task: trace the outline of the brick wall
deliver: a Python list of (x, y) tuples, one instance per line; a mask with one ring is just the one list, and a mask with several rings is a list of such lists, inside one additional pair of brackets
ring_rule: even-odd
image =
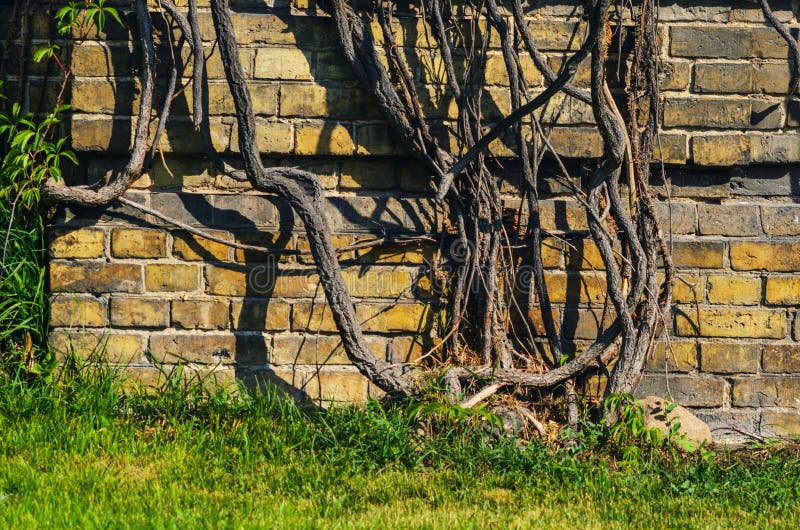
[[(674, 261), (680, 277), (675, 287), (675, 312), (669, 316), (670, 346), (658, 344), (641, 392), (671, 395), (717, 427), (731, 427), (766, 435), (800, 435), (800, 315), (800, 169), (799, 100), (784, 96), (789, 82), (788, 48), (775, 31), (764, 24), (756, 4), (743, 1), (681, 0), (663, 3), (660, 14), (664, 59), (662, 156), (667, 165), (668, 184), (652, 183), (663, 202), (657, 209), (670, 230)], [(53, 293), (52, 342), (59, 351), (71, 345), (84, 355), (106, 340), (111, 361), (123, 363), (134, 377), (150, 382), (160, 376), (154, 363), (188, 362), (189, 369), (223, 381), (265, 379), (317, 399), (359, 400), (376, 391), (347, 363), (308, 256), (272, 258), (190, 236), (130, 208), (117, 206), (102, 210), (62, 209), (53, 221), (50, 245), (50, 285)], [(377, 233), (437, 234), (444, 218), (430, 198), (430, 175), (403, 152), (339, 55), (330, 21), (303, 0), (291, 5), (277, 0), (272, 4), (234, 1), (234, 23), (259, 125), (258, 145), (271, 165), (295, 165), (319, 173), (328, 191), (329, 217), (340, 246)], [(126, 196), (228, 240), (302, 250), (308, 246), (287, 205), (215, 172), (201, 154), (200, 140), (189, 122), (190, 91), (179, 96), (162, 145), (163, 156)], [(126, 30), (114, 28), (74, 49), (73, 115), (66, 128), (83, 160), (74, 180), (98, 180), (123, 163), (131, 143), (131, 118), (137, 99), (137, 52)], [(414, 360), (430, 346), (427, 332), (438, 309), (425, 264), (436, 248), (422, 244), (416, 247), (382, 247), (342, 255), (344, 271), (370, 344), (377, 354), (395, 360)], [(594, 337), (602, 310), (604, 282), (596, 249), (589, 241), (570, 249), (552, 240), (544, 256), (557, 315), (577, 349)], [(398, 38), (418, 79), (427, 111), (443, 126), (456, 117), (453, 103), (442, 98), (444, 74), (417, 20), (410, 16), (397, 19)], [(542, 112), (557, 152), (576, 163), (602, 151), (589, 107), (563, 96)], [(577, 47), (584, 27), (571, 2), (535, 1), (528, 3), (532, 34), (555, 68), (562, 63), (565, 51)], [(217, 51), (209, 57), (209, 105), (214, 143), (225, 156), (237, 157), (236, 126)], [(542, 178), (544, 227), (559, 229), (586, 227), (582, 211), (553, 180)], [(509, 95), (497, 39), (491, 41), (484, 114), (489, 121), (509, 112)], [(502, 174), (509, 205), (517, 200), (513, 160), (506, 160)], [(798, 28), (789, 2), (772, 1), (779, 17)], [(211, 51), (212, 27), (207, 9), (201, 8), (203, 35)], [(524, 55), (523, 66), (542, 91), (542, 78)], [(29, 93), (32, 99), (41, 84), (34, 69)], [(501, 141), (491, 149), (499, 158), (510, 153)], [(577, 81), (588, 83), (588, 70), (582, 69)], [(739, 435), (718, 429), (719, 438)], [(629, 42), (629, 30), (614, 38)]]

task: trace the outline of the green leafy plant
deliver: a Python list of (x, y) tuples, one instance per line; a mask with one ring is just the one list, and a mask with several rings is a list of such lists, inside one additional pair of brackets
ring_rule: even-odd
[[(66, 146), (66, 138), (56, 136), (62, 114), (70, 108), (63, 104), (63, 96), (71, 76), (69, 65), (59, 57), (61, 46), (50, 44), (34, 51), (31, 58), (36, 62), (53, 59), (62, 74), (54, 107), (42, 117), (23, 109), (19, 102), (13, 102), (8, 112), (0, 112), (0, 228), (0, 341), (0, 360), (6, 370), (33, 375), (46, 372), (52, 361), (47, 348), (48, 318), (45, 266), (45, 233), (40, 201), (44, 182), (61, 180), (67, 164), (77, 164), (77, 157)], [(83, 40), (94, 30), (103, 31), (109, 17), (123, 25), (117, 9), (105, 5), (105, 0), (69, 2), (55, 13), (58, 33), (63, 36), (73, 35), (77, 41)], [(0, 81), (0, 100), (4, 98)]]

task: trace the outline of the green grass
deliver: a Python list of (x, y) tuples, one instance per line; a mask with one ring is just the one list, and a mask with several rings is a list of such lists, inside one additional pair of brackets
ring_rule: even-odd
[(523, 444), (485, 437), (482, 429), (440, 422), (437, 437), (420, 439), (405, 408), (385, 408), (373, 403), (364, 409), (342, 408), (325, 413), (305, 412), (275, 397), (202, 393), (198, 386), (173, 385), (156, 397), (121, 393), (114, 375), (83, 369), (57, 382), (37, 384), (6, 377), (0, 380), (0, 526), (7, 528), (51, 527), (56, 528), (192, 528), (196, 527), (253, 528), (519, 528), (540, 527), (571, 528), (797, 528), (800, 524), (798, 505), (800, 460), (793, 448), (762, 450), (747, 453), (681, 457), (669, 452), (643, 451), (637, 459), (624, 463), (599, 441), (583, 444), (569, 452), (537, 443)]

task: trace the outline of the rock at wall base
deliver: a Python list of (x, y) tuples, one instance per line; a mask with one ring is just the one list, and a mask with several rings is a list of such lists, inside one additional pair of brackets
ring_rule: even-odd
[(709, 444), (712, 440), (711, 431), (708, 425), (683, 406), (678, 405), (667, 414), (665, 410), (668, 404), (663, 398), (652, 396), (646, 396), (639, 401), (643, 409), (645, 423), (648, 428), (656, 428), (667, 437), (672, 426), (676, 424), (681, 424), (677, 431), (678, 436), (684, 435), (688, 446), (693, 450), (700, 446), (704, 442)]

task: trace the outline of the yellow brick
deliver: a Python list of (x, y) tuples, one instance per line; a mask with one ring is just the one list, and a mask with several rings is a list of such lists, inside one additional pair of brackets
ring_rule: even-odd
[(326, 336), (284, 335), (274, 335), (274, 348), (269, 363), (276, 365), (315, 365), (326, 364), (330, 365), (345, 364), (351, 364), (338, 336)]
[(206, 265), (205, 272), (207, 288), (207, 292), (210, 294), (234, 296), (244, 296), (247, 291), (247, 271), (242, 267), (229, 268), (210, 265)]
[(786, 313), (779, 311), (772, 311), (764, 309), (716, 309), (685, 307), (675, 317), (676, 333), (681, 336), (725, 337), (734, 338), (785, 338), (788, 330)]
[(233, 301), (231, 307), (231, 317), (233, 328), (237, 330), (277, 330), (281, 331), (289, 329), (290, 304), (272, 299), (246, 299), (242, 301)]
[(551, 301), (555, 303), (575, 303), (584, 302), (601, 303), (605, 300), (606, 286), (605, 277), (603, 273), (594, 274), (590, 273), (580, 274), (545, 273), (545, 281)]
[(99, 258), (103, 257), (104, 251), (104, 231), (97, 229), (78, 229), (69, 231), (60, 230), (55, 232), (50, 242), (50, 256), (53, 258), (80, 258), (84, 259)]
[[(310, 247), (306, 236), (298, 236), (296, 242), (296, 249), (304, 254), (297, 256), (298, 262), (312, 264), (314, 263), (313, 257), (310, 253)], [(351, 245), (353, 242), (351, 236), (338, 235), (334, 235), (331, 237), (334, 248), (339, 249)], [(354, 251), (348, 251), (346, 252), (336, 253), (340, 261), (353, 259), (355, 254)]]
[[(496, 85), (509, 86), (509, 80), (504, 58), (501, 53), (488, 55), (485, 67), (485, 83), (489, 85)], [(520, 53), (521, 77), (524, 78), (528, 86), (532, 87), (540, 85), (543, 79), (542, 74), (538, 71), (529, 55)]]
[(111, 253), (113, 257), (120, 258), (158, 258), (166, 256), (166, 233), (162, 231), (135, 229), (116, 229), (112, 231), (111, 240)]
[(756, 277), (724, 275), (714, 275), (707, 278), (708, 286), (708, 299), (710, 303), (717, 304), (752, 305), (757, 305), (761, 299), (761, 279)]
[[(189, 233), (175, 233), (174, 237), (172, 253), (174, 257), (188, 261), (202, 261), (206, 260), (223, 261), (229, 261), (229, 246)], [(210, 231), (209, 233), (214, 236), (224, 240), (233, 240), (228, 232)]]
[(237, 338), (231, 333), (221, 334), (200, 333), (196, 332), (192, 334), (174, 333), (162, 335), (152, 335), (149, 344), (149, 349), (154, 358), (161, 362), (195, 362), (213, 364), (230, 364), (236, 362), (239, 355), (237, 348)]
[(360, 263), (371, 264), (421, 264), (432, 261), (435, 250), (431, 245), (410, 245), (384, 245), (358, 250), (358, 258)]
[(369, 124), (359, 126), (357, 130), (357, 139), (358, 145), (356, 153), (360, 155), (386, 156), (389, 155), (401, 155), (407, 153), (402, 143), (394, 137), (389, 126), (384, 124)]
[(694, 136), (691, 141), (691, 151), (693, 160), (697, 164), (705, 166), (729, 166), (744, 162), (749, 159), (750, 145), (749, 138), (741, 134), (725, 134), (710, 136)]
[(49, 267), (50, 271), (50, 286), (52, 291), (81, 292), (99, 293), (104, 292), (142, 292), (142, 265), (132, 264), (87, 262), (81, 263), (65, 262), (51, 262)]
[(655, 346), (651, 359), (647, 363), (648, 370), (656, 372), (664, 372), (666, 363), (666, 371), (671, 371), (688, 372), (697, 368), (697, 346), (693, 343), (679, 342), (671, 341), (668, 345), (662, 341)]
[(359, 271), (349, 270), (343, 271), (344, 280), (352, 296), (359, 297), (394, 298), (411, 291), (412, 283), (411, 273), (407, 272), (394, 270), (380, 270), (376, 268), (372, 268), (364, 273)]
[(229, 305), (227, 301), (215, 300), (176, 300), (172, 302), (172, 323), (174, 327), (188, 329), (203, 329), (207, 330), (220, 329), (220, 330), (229, 328)]
[(53, 326), (82, 327), (102, 327), (108, 325), (108, 308), (106, 300), (90, 296), (68, 295), (58, 295), (53, 298), (50, 307), (50, 321)]
[(674, 265), (678, 268), (721, 268), (723, 264), (723, 258), (725, 247), (725, 243), (721, 242), (677, 242), (673, 244), (672, 255)]
[(169, 326), (170, 319), (169, 314), (169, 302), (166, 300), (160, 300), (140, 298), (127, 298), (113, 297), (111, 301), (111, 321), (114, 326), (125, 327), (165, 327)]
[(158, 265), (149, 265), (145, 266), (145, 286), (148, 291), (190, 291), (198, 289), (199, 267), (192, 265), (173, 265), (162, 264)]
[(144, 336), (132, 334), (107, 334), (103, 333), (56, 330), (50, 334), (49, 341), (58, 358), (63, 360), (69, 355), (73, 353), (80, 358), (85, 359), (101, 360), (114, 363), (126, 363), (147, 362), (144, 355), (146, 341)]
[(257, 48), (255, 60), (255, 77), (256, 79), (312, 80), (312, 60), (309, 53), (296, 48)]
[(727, 343), (701, 343), (701, 364), (703, 372), (726, 373), (755, 373), (758, 369), (761, 345), (755, 344)]
[[(704, 278), (696, 274), (680, 274), (676, 276), (673, 286), (673, 292), (672, 299), (673, 303), (697, 303), (702, 302), (704, 290)], [(659, 282), (663, 282), (664, 278), (660, 272), (657, 277)]]
[(292, 310), (292, 322), (291, 329), (297, 331), (322, 332), (336, 332), (337, 328), (330, 308), (327, 303), (319, 302), (315, 303), (307, 302), (302, 303), (294, 303)]
[(362, 402), (376, 390), (370, 386), (367, 379), (359, 373), (354, 371), (345, 372), (322, 370), (313, 372), (307, 379), (303, 389), (310, 398), (316, 400), (352, 402)]
[(398, 336), (393, 339), (389, 347), (389, 353), (391, 362), (398, 363), (411, 363), (415, 362), (428, 352), (432, 346), (427, 346), (424, 342), (423, 336), (412, 337), (404, 336)]
[(766, 301), (769, 304), (784, 305), (796, 305), (800, 304), (800, 278), (792, 277), (768, 277), (766, 284)]
[[(292, 137), (293, 133), (291, 124), (279, 122), (269, 122), (262, 120), (257, 120), (256, 141), (256, 148), (263, 154), (287, 154), (291, 152), (292, 144)], [(238, 144), (238, 134), (237, 136), (237, 146)]]
[(768, 242), (731, 242), (731, 267), (736, 270), (765, 270), (785, 272), (794, 271), (800, 271), (800, 243)]
[(324, 124), (309, 124), (297, 126), (294, 151), (296, 155), (350, 155), (354, 153), (355, 146), (350, 128), (339, 124), (328, 123)]
[(566, 259), (567, 267), (573, 269), (604, 270), (604, 264), (602, 257), (596, 244), (590, 240), (578, 240), (566, 245)]
[(346, 161), (343, 163), (339, 186), (342, 189), (371, 189), (376, 190), (393, 189), (396, 185), (396, 181), (394, 173), (395, 163), (387, 161), (381, 162)]
[(362, 324), (362, 330), (367, 331), (386, 333), (411, 331), (422, 332), (428, 327), (430, 314), (428, 305), (416, 304), (398, 304), (387, 307), (377, 307), (360, 304), (356, 306), (357, 315)]
[(288, 271), (282, 271), (282, 273), (275, 278), (272, 296), (292, 298), (322, 296), (324, 292), (317, 274), (311, 270), (302, 270)]

